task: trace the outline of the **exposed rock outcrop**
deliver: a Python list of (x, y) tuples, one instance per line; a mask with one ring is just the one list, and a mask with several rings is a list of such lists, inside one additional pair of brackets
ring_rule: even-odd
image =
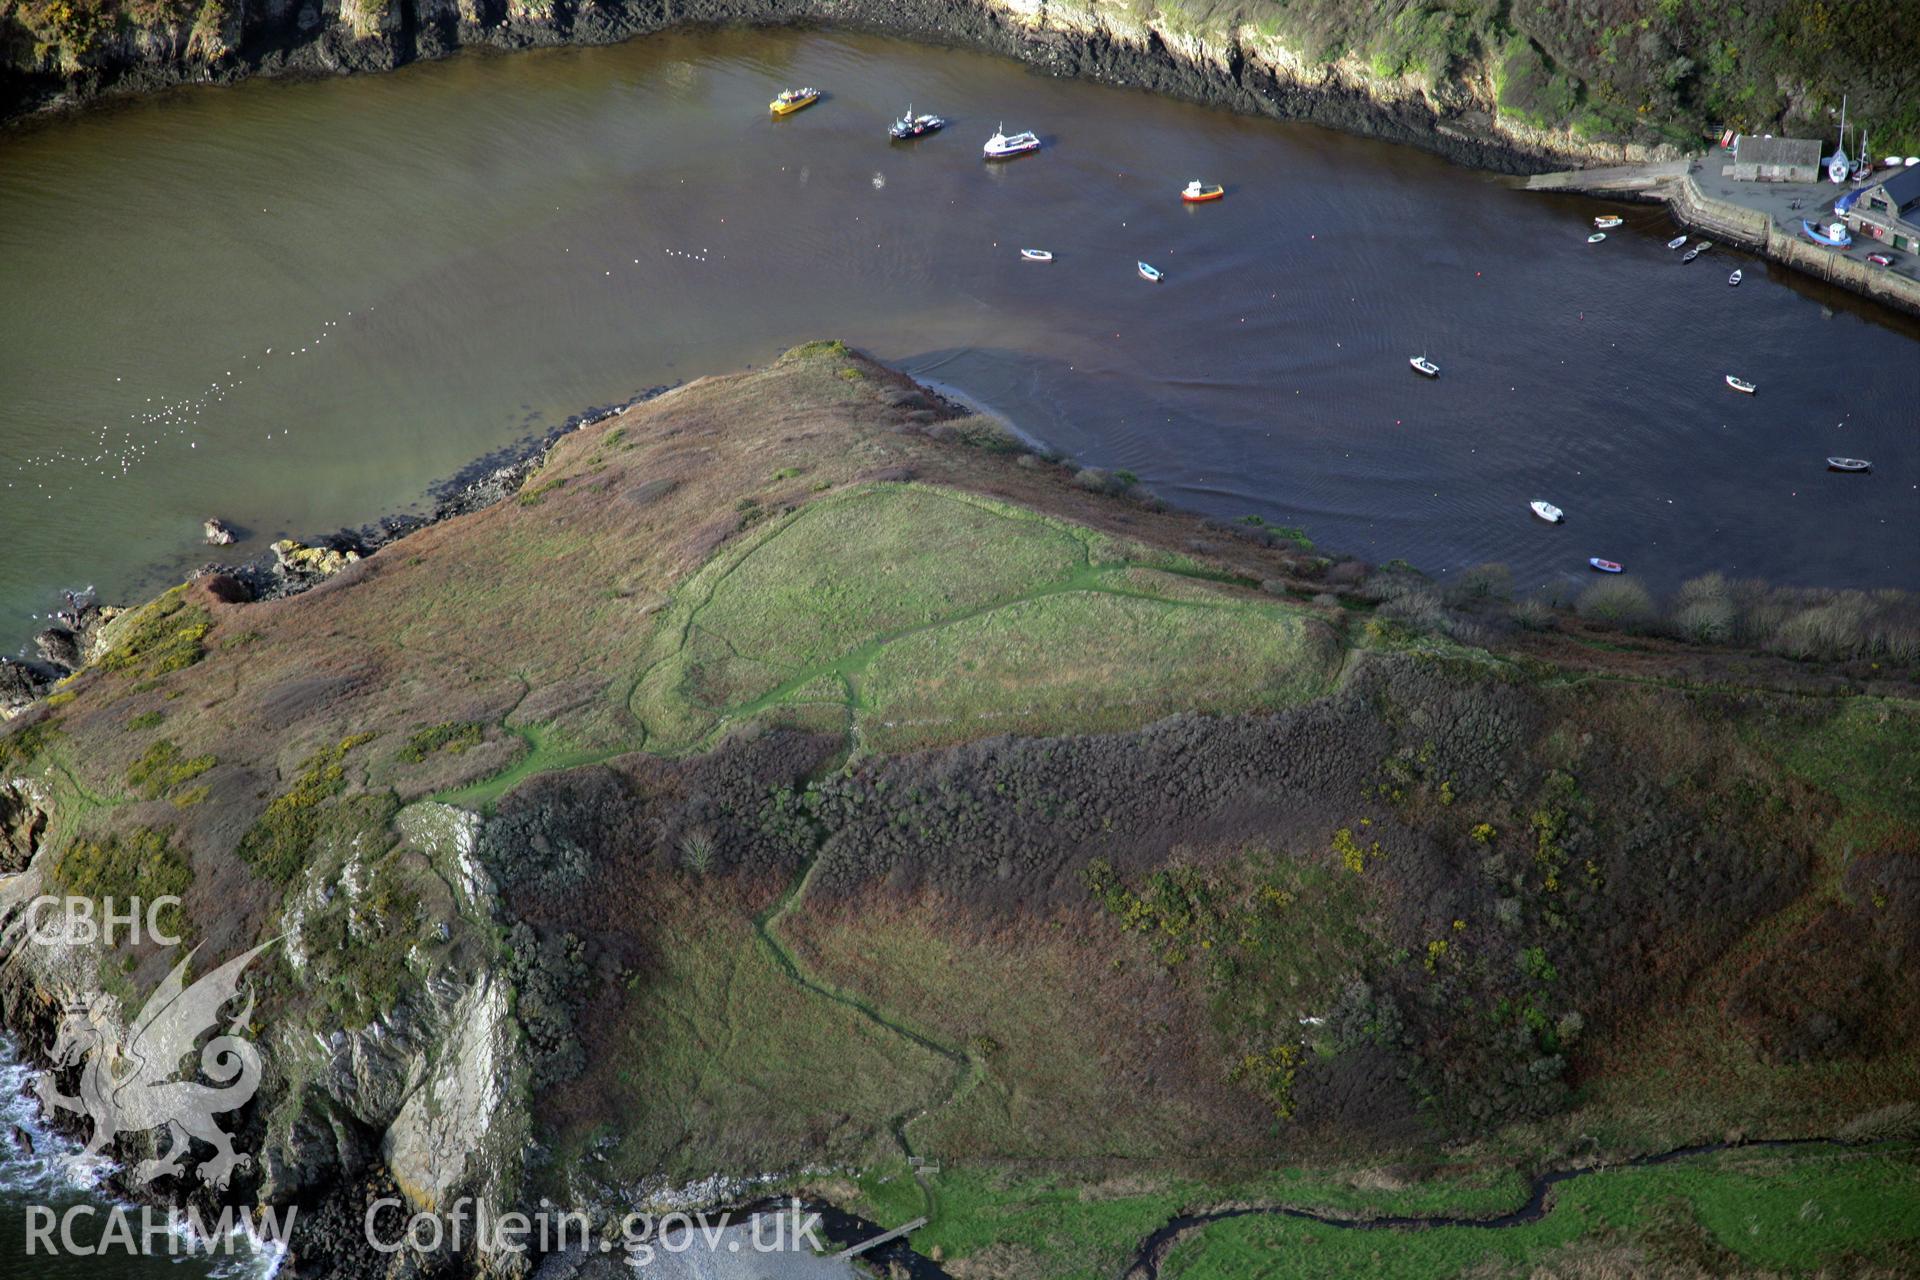
[(15, 717), (54, 689), (55, 684), (100, 656), (102, 630), (121, 610), (99, 604), (90, 593), (66, 593), (66, 606), (51, 615), (51, 624), (33, 638), (38, 661), (29, 662), (10, 657), (0, 657), (0, 723)]
[(34, 643), (41, 660), (48, 665), (70, 671), (78, 668), (83, 660), (80, 640), (77, 634), (66, 627), (57, 625), (45, 629), (35, 636)]
[(351, 548), (342, 550), (327, 546), (309, 546), (292, 539), (282, 539), (274, 542), (270, 549), (279, 568), (290, 577), (319, 579), (333, 576), (360, 559), (359, 553)]
[(29, 778), (0, 778), (0, 874), (11, 875), (25, 870), (38, 850), (51, 818), (50, 806), (43, 788)]
[[(478, 818), (447, 806), (421, 803), (398, 818), (402, 854), (434, 867), (454, 890), (432, 935), (463, 938), (422, 981), (409, 982), (393, 1007), (364, 1026), (325, 1033), (279, 1019), (254, 1028), (265, 1070), (260, 1091), (247, 1107), (224, 1125), (256, 1161), (245, 1177), (261, 1202), (305, 1204), (311, 1210), (295, 1225), (294, 1249), (309, 1274), (360, 1275), (367, 1260), (359, 1242), (359, 1196), (366, 1185), (396, 1186), (421, 1209), (468, 1197), (496, 1216), (513, 1207), (526, 1141), (528, 1102), (511, 986), (493, 964), (484, 941), (494, 928), (495, 890), (473, 855)], [(100, 993), (103, 951), (97, 941), (56, 939), (8, 947), (0, 974), (0, 1016), (20, 1037), (28, 1058), (44, 1063), (60, 1009), (76, 997)], [(51, 884), (48, 845), (40, 838), (50, 818), (44, 794), (31, 780), (17, 778), (0, 785), (0, 931), (16, 942), (29, 904)], [(371, 887), (352, 870), (288, 907), (281, 941), (296, 972), (303, 971), (307, 905), (364, 897)], [(91, 1005), (108, 1043), (124, 1043), (129, 1021), (140, 1011), (111, 996), (96, 996)], [(135, 1195), (187, 1202), (202, 1194), (196, 1181), (126, 1188)], [(123, 1133), (109, 1152), (127, 1163), (148, 1154), (149, 1134)], [(336, 1217), (354, 1229), (331, 1238)], [(263, 965), (255, 981), (272, 985)]]
[(0, 721), (8, 720), (33, 704), (49, 687), (50, 681), (45, 674), (23, 662), (7, 657), (0, 657)]

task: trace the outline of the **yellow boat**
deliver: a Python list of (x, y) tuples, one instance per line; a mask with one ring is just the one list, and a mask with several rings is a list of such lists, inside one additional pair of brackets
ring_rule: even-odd
[(819, 99), (821, 93), (816, 89), (810, 87), (797, 90), (783, 90), (769, 105), (770, 112), (777, 117), (789, 115), (811, 105)]

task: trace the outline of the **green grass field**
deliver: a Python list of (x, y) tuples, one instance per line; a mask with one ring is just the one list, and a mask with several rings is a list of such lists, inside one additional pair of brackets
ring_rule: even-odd
[(863, 747), (898, 751), (997, 732), (1066, 732), (1124, 729), (1195, 704), (1223, 710), (1272, 708), (1323, 693), (1339, 666), (1334, 633), (1303, 609), (1247, 596), (1201, 577), (1182, 575), (1173, 559), (1016, 507), (952, 490), (886, 483), (815, 501), (743, 538), (690, 577), (663, 616), (631, 702), (652, 750), (673, 755), (699, 748), (723, 725), (753, 718), (815, 726), (851, 722)]
[[(1657, 1166), (1604, 1169), (1556, 1185), (1542, 1219), (1513, 1226), (1359, 1230), (1270, 1213), (1222, 1219), (1189, 1231), (1169, 1252), (1160, 1273), (1172, 1280), (1243, 1280), (1367, 1275), (1404, 1278), (1674, 1274), (1907, 1274), (1920, 1256), (1920, 1154), (1906, 1143), (1872, 1150), (1822, 1146), (1736, 1149), (1688, 1157)], [(1292, 1168), (1245, 1179), (1206, 1179), (1140, 1171), (1097, 1176), (1032, 1173), (982, 1166), (944, 1168), (926, 1179), (937, 1212), (912, 1238), (916, 1251), (963, 1264), (957, 1274), (1049, 1276), (1064, 1280), (1104, 1280), (1123, 1271), (1144, 1239), (1175, 1216), (1227, 1205), (1283, 1206), (1334, 1218), (1421, 1217), (1493, 1219), (1524, 1206), (1531, 1188), (1517, 1170), (1444, 1166), (1408, 1184), (1366, 1168)], [(853, 1206), (889, 1226), (924, 1213), (922, 1197), (902, 1166), (875, 1168), (859, 1180)]]
[[(926, 1179), (936, 1211), (931, 1221), (912, 1235), (915, 1250), (965, 1264), (954, 1274), (1044, 1276), (1054, 1280), (1109, 1280), (1123, 1271), (1142, 1241), (1171, 1218), (1200, 1206), (1237, 1201), (1292, 1204), (1352, 1215), (1422, 1213), (1492, 1215), (1511, 1210), (1527, 1198), (1525, 1181), (1510, 1171), (1449, 1170), (1429, 1181), (1403, 1188), (1379, 1185), (1369, 1169), (1321, 1171), (1292, 1168), (1253, 1178), (1210, 1180), (1143, 1170), (1096, 1175), (1024, 1172), (988, 1166), (947, 1167)], [(902, 1169), (875, 1169), (859, 1180), (857, 1207), (873, 1220), (891, 1225), (924, 1213)]]
[[(1213, 1223), (1173, 1247), (1160, 1273), (1169, 1280), (1347, 1277), (1361, 1274), (1410, 1280), (1467, 1274), (1490, 1277), (1553, 1274), (1646, 1274), (1660, 1264), (1688, 1266), (1686, 1273), (1764, 1270), (1776, 1274), (1851, 1274), (1878, 1267), (1877, 1274), (1899, 1274), (1920, 1259), (1920, 1167), (1910, 1149), (1893, 1154), (1808, 1147), (1791, 1151), (1731, 1151), (1654, 1167), (1610, 1170), (1559, 1185), (1543, 1220), (1503, 1229), (1448, 1227), (1419, 1231), (1355, 1231), (1279, 1216), (1250, 1216)], [(1613, 1270), (1576, 1270), (1580, 1257), (1605, 1251)]]

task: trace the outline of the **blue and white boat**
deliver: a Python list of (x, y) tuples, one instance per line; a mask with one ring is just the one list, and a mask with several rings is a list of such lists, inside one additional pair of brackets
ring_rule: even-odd
[(1137, 265), (1138, 274), (1144, 279), (1150, 282), (1160, 282), (1164, 277), (1164, 273), (1160, 270), (1141, 260)]
[(1852, 241), (1850, 234), (1842, 223), (1834, 222), (1826, 233), (1816, 229), (1808, 220), (1802, 219), (1803, 230), (1808, 237), (1817, 243), (1831, 247), (1847, 248), (1851, 247)]

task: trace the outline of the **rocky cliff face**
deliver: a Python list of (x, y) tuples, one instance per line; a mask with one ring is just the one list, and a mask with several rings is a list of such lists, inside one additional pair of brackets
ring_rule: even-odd
[(1501, 112), (1490, 77), (1479, 67), (1393, 69), (1355, 54), (1305, 54), (1270, 24), (1243, 20), (1238, 11), (1196, 20), (1180, 8), (1093, 0), (607, 0), (179, 0), (156, 4), (85, 0), (84, 5), (8, 0), (0, 9), (0, 113), (17, 114), (177, 83), (226, 82), (254, 74), (376, 71), (478, 45), (511, 48), (569, 43), (608, 43), (686, 23), (825, 23), (972, 46), (1019, 58), (1059, 74), (1094, 78), (1277, 117), (1300, 118), (1419, 145), (1473, 163), (1516, 172), (1572, 161), (1622, 162), (1652, 154), (1645, 145), (1598, 141)]
[[(130, 1196), (199, 1205), (211, 1214), (224, 1196), (301, 1207), (290, 1246), (303, 1271), (336, 1275), (380, 1274), (376, 1261), (360, 1244), (361, 1200), (380, 1190), (424, 1210), (467, 1199), (497, 1213), (513, 1203), (519, 1186), (529, 1100), (509, 985), (480, 941), (493, 927), (496, 904), (493, 884), (475, 859), (477, 816), (424, 801), (395, 815), (403, 856), (424, 862), (450, 889), (443, 901), (423, 904), (428, 936), (464, 940), (427, 972), (407, 981), (390, 1007), (361, 1026), (323, 1031), (315, 1014), (260, 1016), (242, 1029), (264, 1063), (260, 1088), (234, 1138), (246, 1161), (231, 1187), (217, 1189), (183, 1178), (120, 1186)], [(25, 859), (0, 875), (0, 922), (6, 957), (0, 968), (0, 1020), (23, 1036), (27, 1052), (43, 1062), (58, 1038), (62, 1011), (84, 1000), (109, 1047), (127, 1044), (130, 1026), (145, 1011), (102, 939), (59, 936), (28, 911), (37, 896), (62, 893), (56, 848), (35, 838), (52, 815), (45, 792), (16, 777), (0, 788), (0, 852)], [(278, 958), (299, 980), (330, 941), (311, 919), (322, 907), (368, 915), (377, 884), (350, 864), (331, 877), (315, 877), (275, 923)], [(108, 1149), (123, 1174), (164, 1147), (163, 1130), (123, 1131)], [(245, 987), (267, 1007), (283, 978), (266, 957), (246, 976)], [(163, 951), (162, 966), (178, 963), (204, 934), (190, 925), (181, 945)], [(55, 1069), (62, 1085), (85, 1064), (68, 1061)], [(202, 962), (187, 975), (190, 982), (210, 966)]]

